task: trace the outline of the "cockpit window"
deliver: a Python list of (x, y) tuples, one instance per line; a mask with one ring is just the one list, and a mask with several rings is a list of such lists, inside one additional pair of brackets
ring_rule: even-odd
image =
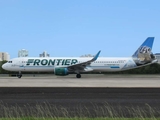
[(12, 61), (8, 61), (8, 63), (12, 63)]

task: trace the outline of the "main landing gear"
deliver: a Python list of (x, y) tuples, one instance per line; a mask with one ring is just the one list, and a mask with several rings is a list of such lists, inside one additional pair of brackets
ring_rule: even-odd
[(22, 76), (22, 74), (20, 70), (19, 73), (17, 76), (19, 78), (23, 77)]
[(81, 74), (77, 74), (76, 76), (77, 78), (81, 78)]

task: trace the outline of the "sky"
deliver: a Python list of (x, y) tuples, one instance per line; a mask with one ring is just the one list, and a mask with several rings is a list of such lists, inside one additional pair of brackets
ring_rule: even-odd
[(155, 37), (152, 53), (160, 53), (160, 0), (0, 0), (0, 51), (9, 53), (11, 58), (18, 57), (18, 50), (25, 49), (29, 51), (29, 57), (38, 57), (41, 52), (46, 51), (53, 57), (68, 57), (72, 56), (75, 57), (80, 56), (86, 54), (90, 54), (95, 55), (100, 49), (101, 51), (100, 56), (107, 57), (126, 57), (131, 56), (144, 41), (148, 37)]

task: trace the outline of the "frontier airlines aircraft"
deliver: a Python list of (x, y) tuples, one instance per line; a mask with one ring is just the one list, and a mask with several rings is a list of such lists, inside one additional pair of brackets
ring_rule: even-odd
[(136, 51), (131, 57), (99, 57), (100, 51), (92, 58), (88, 57), (50, 57), (46, 58), (32, 57), (26, 57), (16, 58), (12, 59), (3, 65), (2, 68), (9, 71), (15, 71), (19, 72), (18, 77), (19, 78), (23, 77), (22, 76), (21, 72), (52, 72), (56, 75), (63, 76), (67, 75), (70, 73), (75, 73), (77, 78), (81, 78), (81, 73), (88, 72), (102, 72), (107, 71), (105, 72), (114, 71), (122, 71), (136, 68), (144, 66), (158, 62), (157, 61), (157, 60), (151, 51), (154, 40), (154, 37), (148, 37), (144, 42)]

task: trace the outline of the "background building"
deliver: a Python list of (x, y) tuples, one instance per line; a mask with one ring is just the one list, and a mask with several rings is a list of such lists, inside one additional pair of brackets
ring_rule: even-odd
[(9, 61), (10, 57), (10, 55), (6, 52), (0, 52), (0, 60), (2, 61), (7, 60), (5, 61)]
[(39, 54), (39, 57), (50, 57), (50, 54), (46, 54), (48, 53), (45, 51), (41, 54)]
[(24, 49), (20, 50), (18, 52), (18, 57), (28, 57), (28, 51)]
[(156, 58), (157, 59), (159, 64), (160, 64), (160, 53), (155, 53), (157, 54), (154, 54)]

